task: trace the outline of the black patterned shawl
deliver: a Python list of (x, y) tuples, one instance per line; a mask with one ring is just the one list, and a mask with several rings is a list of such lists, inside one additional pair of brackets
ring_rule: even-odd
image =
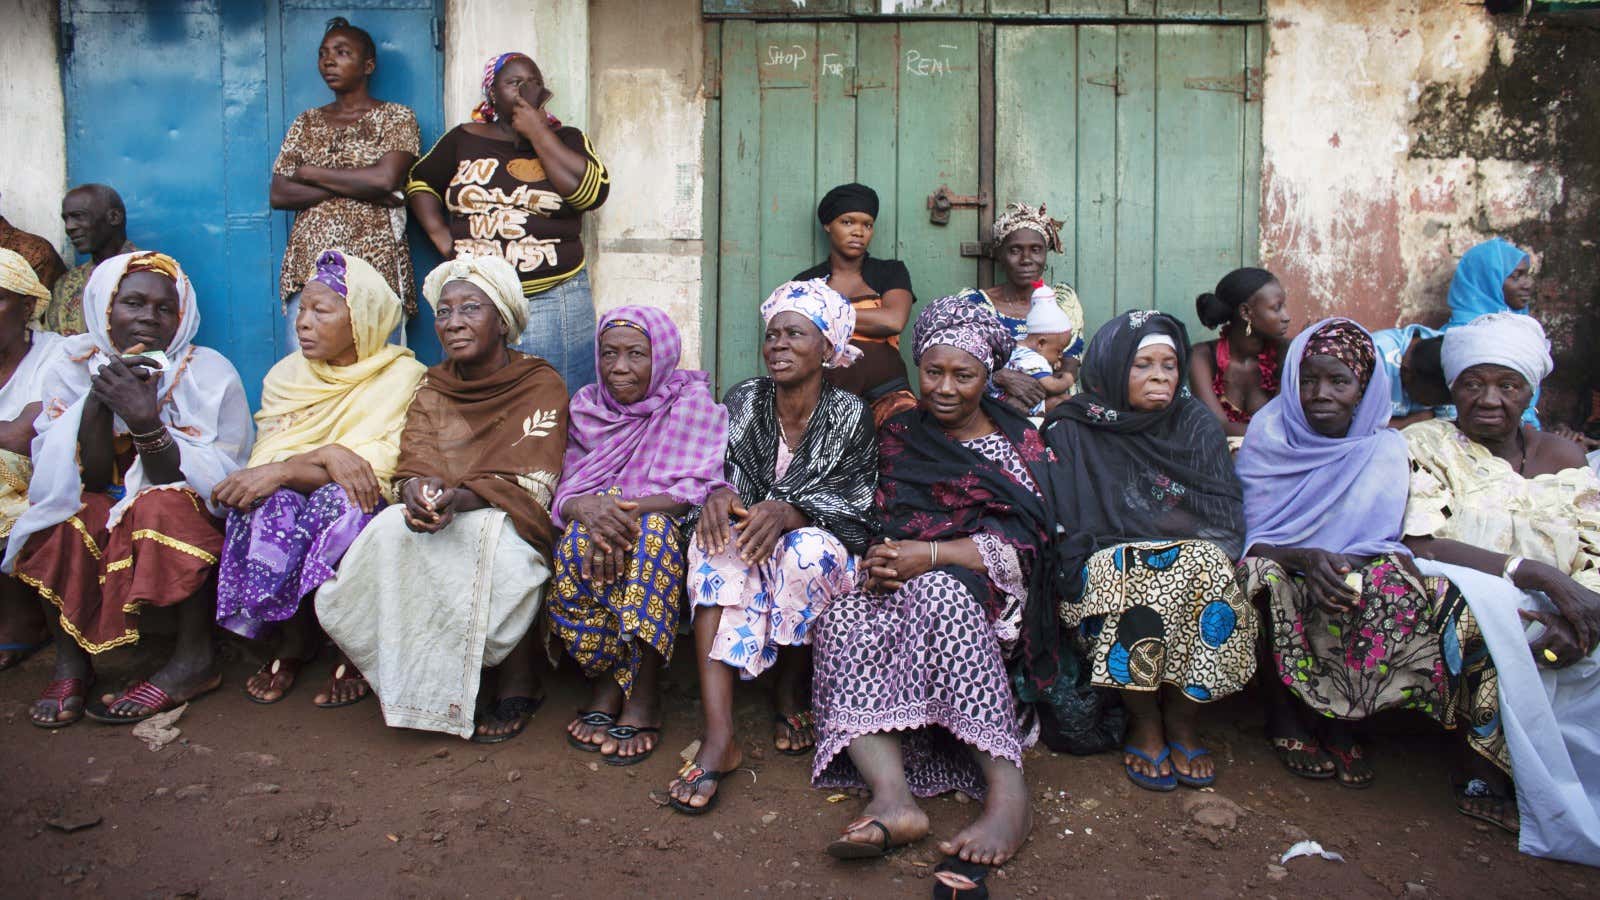
[(853, 554), (863, 553), (876, 530), (871, 512), (878, 469), (876, 436), (870, 410), (859, 397), (824, 383), (821, 396), (784, 478), (774, 481), (779, 431), (776, 415), (776, 385), (769, 377), (756, 377), (728, 389), (722, 401), (729, 414), (726, 477), (746, 506), (771, 499), (789, 503), (807, 515), (815, 524), (836, 536)]

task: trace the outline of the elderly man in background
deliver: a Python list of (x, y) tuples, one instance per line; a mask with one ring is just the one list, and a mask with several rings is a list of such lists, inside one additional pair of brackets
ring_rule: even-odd
[(0, 214), (0, 249), (10, 250), (20, 255), (34, 271), (38, 279), (46, 289), (50, 289), (67, 269), (54, 246), (45, 237), (16, 228), (4, 216)]
[(93, 270), (101, 262), (114, 256), (132, 252), (137, 249), (127, 238), (125, 206), (117, 192), (107, 185), (90, 183), (73, 188), (63, 197), (61, 215), (67, 233), (77, 253), (89, 255), (90, 259), (66, 272), (54, 284), (44, 320), (45, 329), (67, 336), (84, 333), (85, 327), (82, 305), (84, 289)]

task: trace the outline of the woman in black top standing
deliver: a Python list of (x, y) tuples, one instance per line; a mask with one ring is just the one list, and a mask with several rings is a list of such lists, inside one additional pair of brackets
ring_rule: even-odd
[(862, 357), (851, 367), (826, 370), (826, 381), (859, 396), (871, 406), (875, 423), (880, 425), (892, 415), (915, 406), (918, 398), (911, 392), (906, 366), (899, 352), (899, 336), (908, 323), (915, 297), (907, 267), (899, 260), (874, 258), (868, 254), (880, 201), (874, 189), (854, 182), (833, 188), (820, 201), (817, 216), (832, 245), (828, 259), (794, 277), (796, 281), (825, 278), (830, 286), (850, 301), (856, 312), (856, 326), (851, 343), (862, 351)]

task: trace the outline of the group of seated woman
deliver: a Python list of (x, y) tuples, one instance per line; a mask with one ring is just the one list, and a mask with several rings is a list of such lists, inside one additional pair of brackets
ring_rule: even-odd
[[(1020, 244), (1015, 280), (927, 303), (912, 330), (921, 400), (888, 414), (831, 381), (862, 358), (858, 305), (829, 285), (857, 259), (833, 260), (832, 276), (784, 283), (760, 307), (765, 375), (731, 387), (718, 405), (704, 373), (679, 369), (680, 336), (666, 313), (631, 305), (600, 316), (591, 347), (598, 380), (572, 395), (549, 363), (511, 348), (528, 327), (524, 284), (501, 257), (459, 255), (424, 280), (446, 361), (427, 369), (389, 339), (403, 306), (381, 273), (338, 248), (320, 252), (299, 296), (297, 351), (268, 373), (254, 429), (238, 374), (218, 352), (194, 345), (199, 307), (180, 265), (158, 252), (125, 253), (99, 265), (85, 290), (87, 333), (24, 354), (35, 287), (4, 258), (0, 360), (21, 359), (11, 381), (35, 395), (0, 434), (10, 496), (5, 591), (44, 597), (56, 650), (55, 673), (30, 715), (37, 727), (138, 722), (218, 687), (210, 626), (271, 642), (267, 662), (244, 686), (257, 703), (285, 699), (326, 632), (340, 654), (315, 704), (337, 708), (376, 695), (387, 724), (495, 743), (519, 735), (543, 702), (538, 653), (570, 656), (591, 683), (590, 699), (566, 727), (568, 744), (620, 767), (651, 758), (663, 728), (659, 679), (688, 613), (704, 718), (697, 752), (666, 788), (672, 809), (708, 814), (742, 755), (733, 720), (733, 683), (772, 673), (775, 749), (812, 756), (813, 785), (868, 790), (871, 799), (826, 850), (840, 859), (876, 857), (930, 832), (917, 799), (956, 790), (983, 800), (978, 818), (939, 845), (950, 857), (941, 884), (966, 885), (1016, 852), (1031, 828), (1023, 752), (1035, 742), (1122, 751), (1127, 778), (1150, 791), (1208, 787), (1220, 777), (1202, 726), (1205, 705), (1241, 691), (1261, 668), (1275, 745), (1290, 772), (1360, 788), (1374, 773), (1347, 723), (1386, 709), (1416, 709), (1465, 735), (1456, 792), (1460, 811), (1517, 832), (1529, 852), (1600, 863), (1592, 710), (1600, 628), (1600, 486), (1575, 444), (1521, 424), (1551, 358), (1537, 321), (1506, 312), (1482, 316), (1445, 333), (1439, 360), (1457, 415), (1393, 431), (1390, 377), (1372, 335), (1345, 318), (1315, 323), (1275, 356), (1284, 390), (1252, 412), (1236, 457), (1209, 401), (1185, 388), (1192, 355), (1183, 323), (1157, 310), (1126, 311), (1096, 331), (1076, 372), (1080, 389), (1037, 424), (990, 392), (1017, 345), (1012, 282), (1036, 274), (1055, 227), (1039, 210), (1019, 208), (1001, 245)], [(95, 696), (93, 655), (139, 640), (146, 606), (176, 607), (177, 643), (163, 666), (129, 686)], [(1083, 696), (1103, 698), (1089, 717), (1064, 711)]]

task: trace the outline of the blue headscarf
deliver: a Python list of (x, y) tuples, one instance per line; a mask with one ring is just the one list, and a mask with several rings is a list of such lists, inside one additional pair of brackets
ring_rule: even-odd
[(1300, 401), (1297, 378), (1308, 348), (1320, 332), (1342, 324), (1345, 337), (1372, 342), (1371, 335), (1352, 321), (1333, 317), (1302, 331), (1284, 356), (1281, 393), (1253, 416), (1234, 466), (1243, 485), (1247, 548), (1257, 543), (1282, 547), (1313, 548), (1365, 557), (1394, 553), (1411, 555), (1401, 541), (1407, 497), (1409, 454), (1406, 439), (1388, 427), (1391, 408), (1389, 377), (1383, 365), (1375, 366), (1345, 437), (1324, 437), (1309, 424)]
[(1503, 281), (1530, 255), (1502, 238), (1495, 238), (1470, 248), (1461, 258), (1449, 288), (1448, 303), (1451, 313), (1446, 329), (1461, 326), (1484, 314), (1509, 311), (1524, 315), (1530, 314), (1527, 309), (1511, 310), (1504, 298)]

